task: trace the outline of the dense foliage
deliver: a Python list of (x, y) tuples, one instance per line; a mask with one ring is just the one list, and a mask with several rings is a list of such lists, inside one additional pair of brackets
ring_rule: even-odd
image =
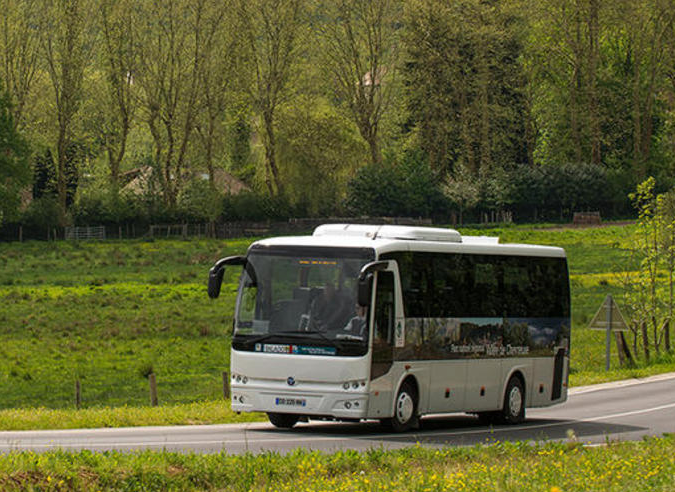
[(0, 224), (5, 220), (11, 220), (19, 207), (20, 194), (22, 187), (28, 182), (27, 153), (27, 146), (22, 136), (17, 130), (13, 118), (9, 96), (0, 80)]
[[(2, 141), (27, 141), (32, 162), (12, 157), (13, 176), (33, 175), (32, 187), (23, 180), (3, 182), (3, 203), (17, 204), (19, 189), (31, 190), (36, 203), (12, 219), (31, 225), (157, 222), (170, 219), (207, 222), (245, 218), (386, 213), (434, 217), (444, 221), (513, 216), (514, 220), (568, 219), (573, 211), (591, 209), (615, 216), (632, 213), (626, 195), (648, 176), (656, 176), (657, 193), (675, 185), (675, 0), (601, 2), (594, 0), (445, 1), (441, 0), (337, 0), (174, 0), (167, 2), (120, 0), (0, 0), (0, 78), (7, 91), (3, 103)], [(223, 171), (241, 179), (250, 191), (241, 199), (227, 196), (232, 189), (221, 180)]]

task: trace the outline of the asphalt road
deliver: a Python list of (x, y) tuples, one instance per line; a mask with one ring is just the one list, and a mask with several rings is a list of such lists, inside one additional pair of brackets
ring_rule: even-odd
[(189, 426), (150, 427), (45, 431), (20, 431), (0, 432), (0, 452), (27, 450), (42, 451), (54, 449), (78, 450), (85, 449), (97, 451), (112, 450), (129, 451), (147, 449), (195, 452), (257, 453), (268, 450), (284, 453), (299, 448), (328, 451), (344, 449), (397, 448), (418, 444), (430, 446), (459, 445), (511, 440), (559, 440), (576, 439), (583, 443), (598, 444), (611, 440), (639, 440), (644, 436), (675, 432), (675, 372), (638, 381), (634, 380), (573, 389), (565, 404), (543, 409), (528, 409), (528, 419), (522, 425), (488, 427), (480, 425), (475, 417), (462, 414), (447, 416), (430, 416), (423, 419), (421, 430), (402, 434), (386, 433), (376, 421), (357, 424), (312, 422), (297, 425), (293, 430), (278, 430), (268, 423)]

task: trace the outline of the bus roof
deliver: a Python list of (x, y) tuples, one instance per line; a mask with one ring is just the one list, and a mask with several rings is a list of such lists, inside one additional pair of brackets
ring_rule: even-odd
[(525, 244), (501, 244), (498, 237), (478, 236), (463, 236), (457, 231), (453, 229), (411, 226), (344, 224), (325, 224), (316, 228), (312, 236), (289, 236), (268, 238), (252, 243), (257, 247), (292, 246), (346, 248), (371, 248), (378, 254), (400, 251), (407, 251), (514, 255), (521, 256), (566, 257), (563, 248)]

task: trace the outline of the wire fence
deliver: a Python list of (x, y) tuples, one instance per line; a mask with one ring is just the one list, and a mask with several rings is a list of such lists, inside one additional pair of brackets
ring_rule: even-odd
[(70, 227), (32, 227), (19, 224), (7, 224), (0, 228), (0, 241), (53, 240), (104, 240), (127, 239), (175, 239), (208, 238), (228, 239), (242, 237), (254, 237), (274, 235), (301, 234), (310, 232), (319, 225), (328, 223), (376, 224), (432, 226), (432, 219), (405, 217), (326, 217), (324, 218), (298, 218), (285, 221), (199, 223), (159, 224), (141, 224), (135, 223), (111, 225), (90, 225)]

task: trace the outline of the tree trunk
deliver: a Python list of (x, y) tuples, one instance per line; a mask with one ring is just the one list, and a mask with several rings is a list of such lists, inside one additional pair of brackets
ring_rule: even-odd
[(644, 159), (642, 153), (642, 138), (641, 115), (640, 80), (640, 63), (639, 56), (636, 52), (634, 55), (633, 86), (632, 102), (633, 108), (632, 114), (633, 124), (633, 166), (635, 175), (638, 182), (642, 182), (645, 178)]
[(577, 1), (574, 20), (575, 24), (575, 31), (576, 43), (573, 49), (574, 53), (574, 65), (570, 82), (570, 124), (575, 154), (576, 162), (582, 162), (583, 158), (583, 151), (580, 124), (580, 105), (579, 96), (582, 86), (581, 80), (582, 52), (581, 48), (582, 44), (581, 27), (581, 7), (578, 0)]
[(646, 322), (642, 321), (640, 325), (641, 332), (642, 334), (643, 348), (646, 361), (649, 362), (650, 360), (650, 352), (648, 336), (648, 331)]
[(62, 121), (59, 125), (59, 129), (57, 145), (57, 195), (59, 208), (61, 212), (61, 216), (65, 218), (66, 208), (66, 199), (67, 195), (66, 182), (66, 159), (67, 137), (66, 124)]
[(379, 165), (382, 161), (382, 157), (380, 152), (379, 147), (377, 136), (375, 132), (370, 131), (367, 138), (367, 142), (369, 146), (371, 157), (371, 161), (373, 165)]
[(664, 348), (666, 352), (666, 353), (670, 353), (671, 349), (670, 342), (670, 319), (667, 319), (664, 325)]
[(591, 163), (596, 164), (601, 164), (601, 137), (599, 108), (597, 92), (597, 68), (599, 56), (599, 0), (590, 0), (589, 5), (589, 71), (588, 76), (590, 125), (591, 141)]
[(266, 161), (268, 169), (271, 174), (271, 182), (268, 182), (268, 186), (271, 194), (283, 194), (283, 186), (280, 179), (279, 172), (276, 161), (274, 123), (273, 111), (267, 111), (263, 116), (264, 121), (265, 137), (264, 141)]

